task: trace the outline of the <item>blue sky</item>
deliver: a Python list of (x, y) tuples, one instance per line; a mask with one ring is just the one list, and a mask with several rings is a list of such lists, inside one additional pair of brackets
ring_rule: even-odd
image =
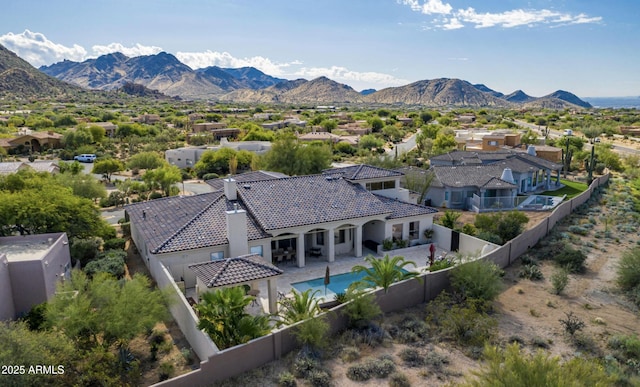
[(37, 67), (66, 59), (79, 61), (116, 51), (132, 56), (169, 52), (194, 69), (214, 65), (225, 67), (254, 66), (268, 74), (289, 79), (303, 78), (310, 79), (323, 75), (359, 90), (403, 85), (423, 79), (456, 78), (478, 83), (507, 94), (519, 89), (537, 98), (562, 88), (583, 97), (640, 96), (640, 0), (533, 0), (527, 1), (505, 0), (270, 0), (130, 0), (126, 1), (24, 0), (4, 3), (0, 17), (0, 43)]

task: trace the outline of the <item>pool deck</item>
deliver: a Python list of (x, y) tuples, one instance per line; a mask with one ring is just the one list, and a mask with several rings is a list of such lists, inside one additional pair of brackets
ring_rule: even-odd
[[(342, 255), (336, 256), (335, 262), (328, 262), (322, 258), (306, 258), (306, 267), (300, 268), (293, 264), (285, 264), (277, 266), (285, 271), (281, 276), (277, 278), (277, 291), (286, 294), (290, 294), (293, 288), (291, 284), (318, 278), (324, 277), (327, 265), (329, 265), (331, 275), (335, 275), (350, 272), (353, 266), (359, 265), (370, 266), (364, 259), (367, 254), (371, 254), (380, 259), (385, 255), (373, 254), (371, 250), (363, 249), (363, 257), (355, 257), (351, 255)], [(427, 264), (429, 256), (429, 244), (422, 245), (383, 252), (392, 256), (403, 256), (406, 260), (415, 262), (417, 266), (414, 270), (411, 265), (403, 267), (407, 270), (423, 272), (427, 268)], [(264, 312), (268, 310), (267, 287), (266, 281), (260, 281), (257, 287), (260, 291), (259, 302)], [(437, 247), (435, 255), (436, 258), (448, 252)]]

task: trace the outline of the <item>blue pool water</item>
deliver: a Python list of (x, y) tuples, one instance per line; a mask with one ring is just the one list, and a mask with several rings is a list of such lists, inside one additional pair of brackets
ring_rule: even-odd
[[(324, 277), (314, 279), (290, 284), (299, 292), (303, 292), (309, 289), (312, 289), (312, 293), (318, 290), (316, 297), (329, 300), (333, 300), (335, 294), (341, 293), (345, 293), (349, 286), (353, 283), (361, 280), (366, 276), (365, 272), (356, 273), (350, 272), (330, 276), (330, 282), (326, 289), (326, 295), (325, 292)], [(403, 273), (408, 271), (402, 269)]]

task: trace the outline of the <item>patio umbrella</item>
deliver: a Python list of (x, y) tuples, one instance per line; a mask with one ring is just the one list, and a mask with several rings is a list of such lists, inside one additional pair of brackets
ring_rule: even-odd
[(324, 279), (325, 291), (325, 297), (326, 295), (327, 287), (330, 283), (330, 269), (328, 265), (327, 265)]

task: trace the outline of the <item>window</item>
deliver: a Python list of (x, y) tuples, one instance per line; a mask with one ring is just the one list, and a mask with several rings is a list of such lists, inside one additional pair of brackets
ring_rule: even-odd
[(346, 237), (345, 230), (343, 229), (339, 230), (336, 230), (334, 234), (334, 238), (335, 244), (340, 244), (345, 243), (346, 240), (345, 235)]
[(419, 237), (419, 221), (409, 222), (409, 239), (411, 240), (418, 239)]
[(451, 202), (454, 203), (458, 203), (462, 202), (462, 192), (452, 192), (451, 195)]
[(257, 246), (254, 246), (250, 247), (250, 254), (256, 254), (262, 256), (263, 256), (263, 246), (261, 245)]
[(395, 240), (402, 240), (403, 236), (403, 224), (395, 224), (393, 225), (392, 226), (392, 238)]
[(212, 252), (211, 255), (211, 261), (215, 261), (224, 259), (224, 252)]
[(449, 192), (447, 191), (445, 191), (444, 196), (444, 200), (447, 201), (449, 200)]
[(396, 185), (394, 180), (390, 180), (390, 181), (366, 183), (366, 189), (369, 191), (381, 190), (386, 189), (394, 189)]
[(498, 146), (498, 141), (494, 140), (490, 140), (489, 142), (488, 140), (488, 145), (493, 146)]
[(324, 244), (324, 232), (319, 232), (317, 233), (316, 234), (316, 245), (321, 246), (325, 245)]

